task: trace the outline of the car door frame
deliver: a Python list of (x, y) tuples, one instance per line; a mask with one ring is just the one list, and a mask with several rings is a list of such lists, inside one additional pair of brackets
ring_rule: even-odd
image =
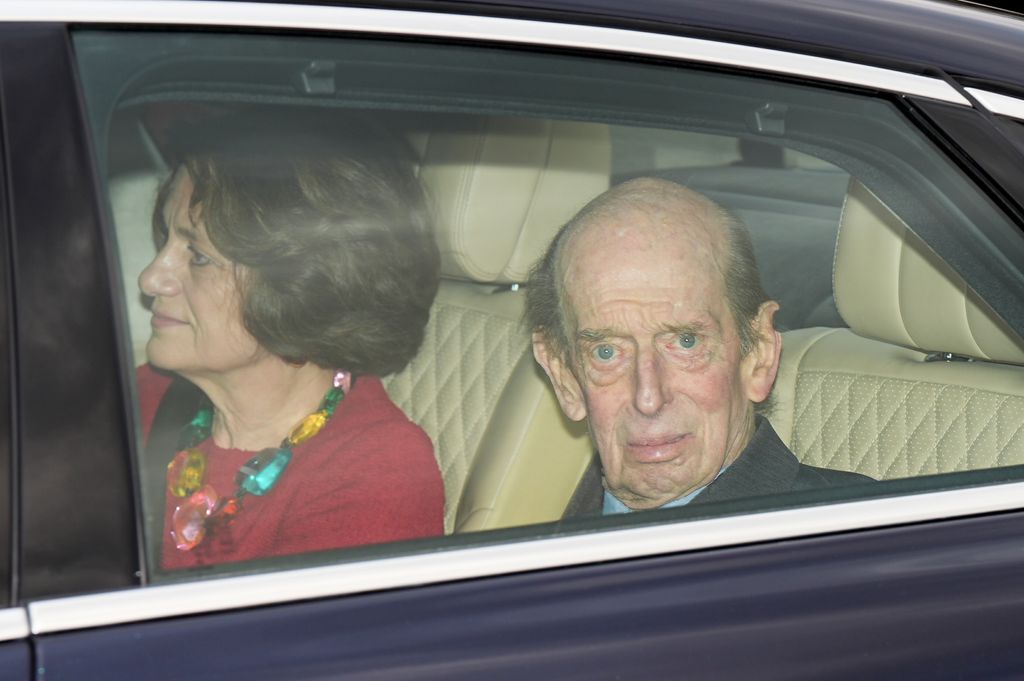
[[(723, 657), (743, 645), (757, 669), (772, 669), (799, 657), (817, 671), (843, 671), (852, 660), (882, 673), (924, 669), (910, 632), (929, 630), (932, 645), (957, 653), (960, 670), (1024, 668), (1006, 637), (1024, 610), (1024, 590), (1007, 578), (1024, 564), (1017, 540), (1024, 522), (1019, 506), (1021, 484), (1002, 485), (983, 499), (976, 489), (915, 496), (925, 511), (896, 498), (829, 506), (833, 519), (809, 524), (813, 508), (707, 521), (701, 526), (655, 526), (473, 548), (371, 562), (140, 588), (142, 565), (132, 472), (134, 450), (125, 327), (106, 211), (65, 24), (6, 24), (0, 34), (0, 99), (3, 103), (11, 222), (16, 318), (16, 414), (11, 432), (19, 432), (22, 546), (17, 597), (29, 606), (36, 666), (46, 668), (46, 678), (176, 677), (216, 678), (252, 649), (266, 656), (244, 660), (250, 678), (273, 678), (278, 673), (347, 674), (346, 678), (374, 677), (388, 670), (389, 678), (473, 678), (484, 670), (498, 678), (545, 672), (565, 678), (601, 678), (627, 672), (678, 670), (723, 676)], [(76, 509), (75, 529), (103, 548), (83, 562), (81, 544), (67, 543), (38, 530), (61, 523), (69, 506)], [(56, 467), (83, 484), (48, 499), (38, 493), (36, 477)], [(904, 635), (883, 641), (877, 622), (893, 617), (894, 603), (905, 605)], [(79, 375), (59, 371), (65, 359), (83, 353)], [(68, 269), (54, 286), (53, 263), (68, 261)], [(29, 311), (48, 309), (63, 314), (37, 321)], [(54, 405), (88, 405), (85, 414), (62, 408), (55, 419)], [(102, 504), (91, 503), (97, 485), (110, 492)], [(959, 518), (941, 521), (934, 508), (943, 506)], [(1003, 636), (991, 642), (982, 634), (993, 624)], [(727, 665), (737, 673), (751, 670), (729, 656)], [(635, 624), (623, 642), (623, 622)], [(883, 653), (881, 660), (866, 659), (871, 650)], [(683, 612), (664, 605), (687, 602)], [(958, 626), (934, 616), (946, 612)], [(694, 628), (713, 625), (712, 635)]]

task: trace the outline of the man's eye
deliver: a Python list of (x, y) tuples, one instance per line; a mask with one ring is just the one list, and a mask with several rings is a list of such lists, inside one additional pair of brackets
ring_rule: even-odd
[(698, 344), (699, 340), (694, 334), (687, 333), (683, 333), (678, 336), (678, 345), (684, 349), (692, 349)]
[(612, 346), (607, 344), (598, 345), (594, 350), (593, 354), (598, 360), (606, 362), (612, 360), (616, 355), (616, 349)]
[(210, 264), (210, 258), (194, 247), (190, 245), (188, 248), (191, 255), (190, 264), (194, 266), (204, 266)]

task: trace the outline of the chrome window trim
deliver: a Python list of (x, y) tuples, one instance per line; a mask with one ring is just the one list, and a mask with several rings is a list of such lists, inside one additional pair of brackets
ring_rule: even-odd
[(91, 0), (87, 3), (74, 0), (10, 0), (0, 3), (0, 21), (46, 21), (151, 25), (217, 25), (231, 27), (309, 29), (449, 38), (560, 47), (698, 61), (803, 77), (923, 97), (971, 107), (971, 103), (944, 80), (849, 62), (744, 45), (631, 30), (505, 18), (395, 10), (258, 3), (184, 2), (177, 0)]
[(992, 113), (1009, 117), (1024, 121), (1024, 100), (1017, 98), (976, 88), (968, 87), (965, 90), (978, 100), (978, 102)]
[(225, 578), (38, 601), (28, 605), (32, 633), (39, 634), (287, 602), (360, 593), (601, 562), (873, 528), (1016, 509), (1024, 496), (1024, 482), (831, 504), (824, 513), (822, 507), (809, 507), (646, 527), (614, 530), (480, 547), (447, 550), (345, 564)]
[(28, 638), (30, 631), (28, 619), (28, 615), (24, 607), (0, 609), (0, 642), (11, 641)]

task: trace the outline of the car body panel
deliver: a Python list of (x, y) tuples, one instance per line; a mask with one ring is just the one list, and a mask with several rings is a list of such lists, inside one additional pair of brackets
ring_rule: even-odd
[(31, 644), (28, 638), (30, 632), (26, 612), (23, 608), (0, 609), (0, 678), (13, 681), (30, 678), (32, 674)]
[(0, 677), (14, 681), (31, 678), (32, 671), (31, 667), (30, 648), (28, 641), (16, 641), (7, 643), (0, 643)]

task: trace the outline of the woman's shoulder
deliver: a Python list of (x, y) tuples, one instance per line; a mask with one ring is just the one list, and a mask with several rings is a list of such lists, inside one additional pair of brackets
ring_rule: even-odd
[(389, 397), (380, 379), (374, 376), (360, 376), (341, 404), (335, 418), (336, 435), (353, 444), (378, 452), (376, 458), (386, 458), (391, 454), (400, 455), (408, 462), (419, 454), (424, 456), (424, 461), (434, 462), (433, 444), (423, 429), (412, 421)]
[(345, 398), (343, 402), (348, 402), (346, 413), (353, 419), (367, 427), (402, 427), (403, 423), (413, 427), (419, 429), (391, 399), (387, 393), (380, 378), (373, 376), (364, 375), (359, 377), (354, 383), (350, 392)]
[[(314, 474), (303, 481), (305, 500), (315, 500), (313, 509), (323, 505), (343, 511), (346, 527), (360, 535), (356, 543), (387, 541), (440, 534), (443, 530), (445, 492), (443, 480), (431, 440), (420, 426), (412, 422), (387, 394), (379, 378), (363, 376), (358, 378), (321, 434), (309, 441), (308, 449), (296, 454)], [(331, 511), (320, 514), (327, 518)]]

